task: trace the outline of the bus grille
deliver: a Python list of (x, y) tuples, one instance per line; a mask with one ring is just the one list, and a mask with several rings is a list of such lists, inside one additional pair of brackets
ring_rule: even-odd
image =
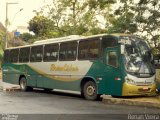
[(153, 83), (151, 82), (136, 82), (136, 85), (141, 86), (151, 85)]

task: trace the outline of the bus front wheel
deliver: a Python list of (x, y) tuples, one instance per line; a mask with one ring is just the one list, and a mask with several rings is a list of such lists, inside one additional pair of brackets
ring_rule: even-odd
[(25, 77), (23, 77), (21, 78), (19, 84), (20, 82), (20, 89), (23, 91), (30, 91), (34, 88), (27, 86), (27, 81)]
[(88, 81), (84, 84), (83, 89), (83, 94), (85, 98), (85, 99), (90, 100), (97, 100), (99, 95), (97, 93), (97, 88), (95, 82), (91, 81)]

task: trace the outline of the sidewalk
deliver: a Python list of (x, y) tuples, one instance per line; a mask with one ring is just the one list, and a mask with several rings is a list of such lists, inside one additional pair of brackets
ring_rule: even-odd
[(111, 96), (107, 95), (102, 95), (102, 102), (106, 104), (116, 104), (127, 105), (142, 106), (147, 107), (151, 107), (160, 108), (160, 95), (159, 95), (152, 97), (130, 97), (126, 98), (128, 97), (124, 98), (115, 98)]
[[(104, 95), (100, 96), (102, 97), (102, 102), (106, 104), (114, 104), (129, 105), (139, 106), (150, 107), (160, 108), (160, 93), (159, 95), (152, 97), (134, 97), (116, 98), (109, 95)], [(19, 85), (15, 85), (7, 83), (3, 83), (1, 79), (0, 82), (0, 91), (19, 91), (20, 89)]]
[(2, 80), (0, 80), (0, 91), (16, 91), (20, 89), (19, 85), (15, 85), (7, 83), (2, 82)]
[(3, 90), (2, 80), (0, 80), (0, 91)]

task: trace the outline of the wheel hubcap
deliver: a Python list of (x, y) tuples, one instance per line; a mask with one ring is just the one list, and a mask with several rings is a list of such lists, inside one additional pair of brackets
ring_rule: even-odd
[(95, 94), (95, 90), (94, 86), (88, 86), (87, 89), (87, 94), (91, 96), (94, 94)]
[(24, 80), (22, 80), (21, 83), (21, 88), (24, 89), (25, 89), (26, 84)]

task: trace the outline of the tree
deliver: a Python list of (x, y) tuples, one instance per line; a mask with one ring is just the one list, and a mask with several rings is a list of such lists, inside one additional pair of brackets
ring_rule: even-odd
[(19, 38), (26, 42), (28, 42), (30, 40), (35, 38), (35, 36), (29, 33), (23, 33), (22, 35), (21, 33), (19, 37), (21, 37)]
[[(70, 34), (89, 35), (103, 33), (114, 33), (116, 32), (136, 34), (146, 38), (148, 42), (152, 41), (154, 43), (154, 47), (158, 45), (158, 41), (160, 37), (159, 31), (160, 25), (160, 2), (157, 0), (138, 0), (140, 1), (122, 0), (117, 1), (113, 0), (84, 0), (86, 1), (78, 0), (54, 0), (52, 5), (48, 5), (44, 7), (41, 11), (37, 12), (37, 15), (29, 22), (29, 26), (30, 30), (34, 32), (37, 37), (41, 37), (46, 38), (63, 36), (72, 35)], [(44, 12), (47, 9), (48, 14), (45, 17)]]
[(9, 41), (8, 42), (8, 47), (14, 47), (27, 45), (28, 44), (19, 37), (14, 37)]
[[(95, 34), (102, 33), (106, 32), (106, 28), (104, 29), (99, 25), (102, 23), (101, 20), (99, 20), (96, 18), (100, 16), (100, 11), (101, 9), (94, 8), (95, 1), (93, 2), (90, 0), (85, 1), (77, 0), (54, 0), (53, 3), (53, 5), (48, 5), (42, 8), (41, 11), (38, 11), (36, 16), (30, 20), (29, 25), (29, 30), (34, 32), (37, 37), (39, 37), (39, 36), (47, 38), (54, 37), (64, 36), (76, 34), (81, 35), (90, 35)], [(44, 13), (44, 12), (47, 8), (48, 14), (45, 18)], [(100, 5), (101, 7), (103, 6), (101, 5)]]
[[(120, 33), (135, 33), (137, 30), (137, 25), (135, 21), (135, 15), (133, 9), (132, 11), (133, 7), (134, 1), (126, 0), (120, 0), (120, 3), (118, 3), (118, 2), (113, 5), (115, 6), (117, 4), (118, 8), (112, 11), (115, 11), (111, 13), (113, 14), (110, 13), (110, 22), (111, 26), (109, 28), (109, 33), (117, 32)], [(118, 6), (118, 4), (119, 4), (121, 5)]]
[(120, 0), (120, 2), (115, 4), (119, 5), (119, 7), (115, 10), (113, 16), (114, 16), (110, 21), (112, 25), (109, 30), (109, 32), (127, 32), (139, 35), (142, 37), (146, 38), (148, 42), (153, 42), (155, 47), (157, 47), (160, 36), (159, 30), (160, 24), (160, 11), (159, 13), (160, 7), (160, 1), (156, 0), (140, 0), (137, 2), (129, 0)]
[[(159, 13), (160, 7), (160, 1), (158, 0), (149, 0), (143, 1), (145, 0), (140, 0), (138, 4), (136, 5), (141, 7), (138, 7), (140, 8), (136, 11), (137, 13), (136, 20), (140, 27), (139, 26), (139, 31), (142, 33), (146, 32), (149, 39), (153, 42), (155, 47), (159, 46), (158, 45), (159, 40), (160, 36), (160, 28), (159, 30), (160, 24), (160, 11)], [(148, 14), (147, 16), (145, 15)]]
[[(93, 34), (92, 31), (100, 33), (98, 32), (102, 31), (100, 27), (98, 26), (98, 22), (96, 18), (96, 14), (95, 10), (91, 10), (90, 11), (88, 2), (91, 0), (87, 1), (75, 0), (57, 0), (57, 2), (54, 1), (54, 6), (56, 6), (57, 7), (50, 8), (50, 15), (53, 21), (55, 21), (56, 24), (57, 22), (57, 27), (62, 36), (64, 36), (74, 34), (82, 35)], [(100, 30), (93, 30), (96, 29), (95, 28)]]
[(42, 15), (40, 15), (39, 13), (29, 21), (29, 27), (28, 27), (30, 31), (34, 32), (37, 37), (50, 38), (54, 36), (59, 36), (57, 35), (58, 33), (53, 29), (54, 27), (54, 22), (50, 19)]

